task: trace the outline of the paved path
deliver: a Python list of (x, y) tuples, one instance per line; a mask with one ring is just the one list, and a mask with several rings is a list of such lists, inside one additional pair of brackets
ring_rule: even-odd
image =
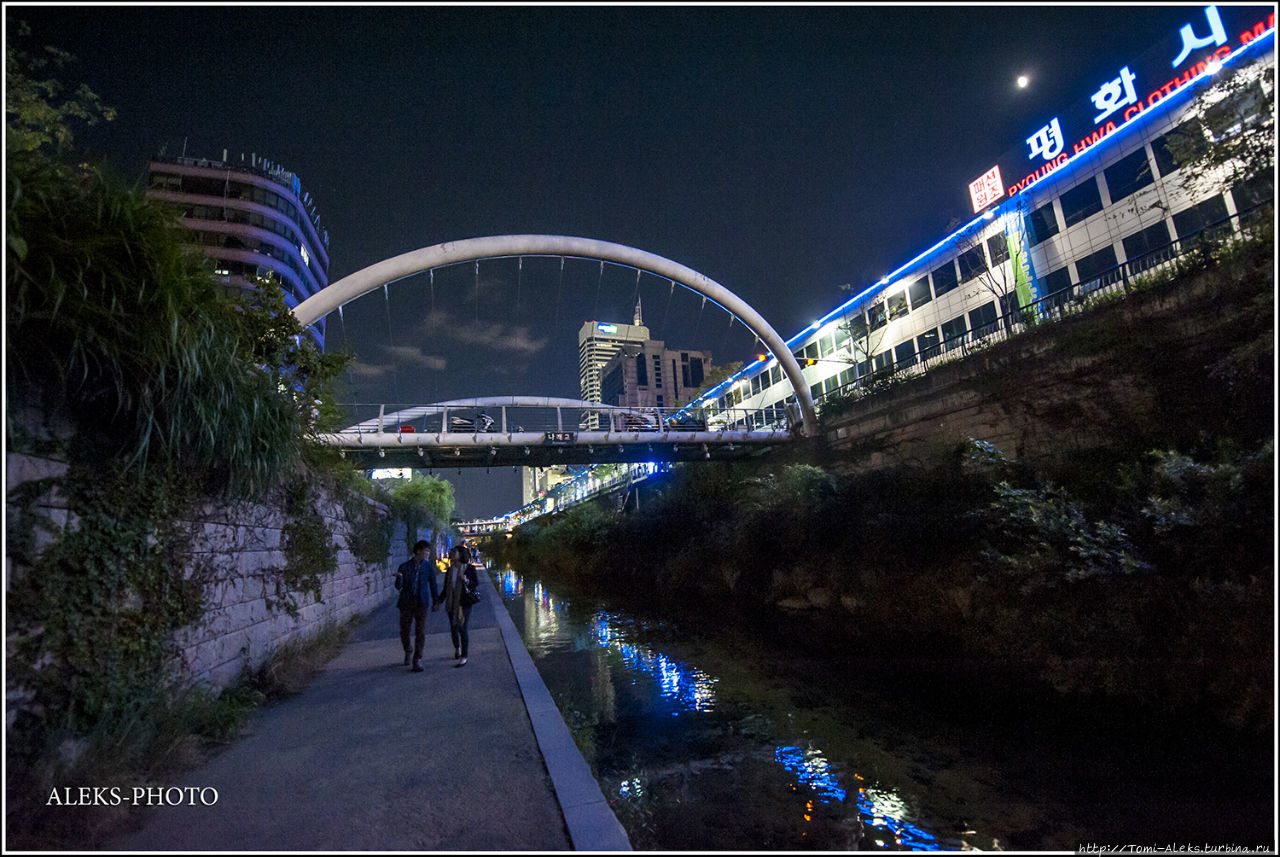
[(154, 807), (139, 831), (106, 844), (105, 850), (140, 851), (472, 851), (631, 850), (628, 840), (572, 740), (496, 592), (490, 587), (471, 616), (469, 664), (456, 669), (444, 612), (430, 613), (423, 673), (411, 673), (403, 665), (394, 603), (377, 610), (303, 694), (255, 714), (244, 737), (175, 785), (218, 789), (215, 806)]

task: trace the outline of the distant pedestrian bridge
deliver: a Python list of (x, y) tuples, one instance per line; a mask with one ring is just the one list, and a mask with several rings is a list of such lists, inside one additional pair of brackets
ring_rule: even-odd
[(798, 433), (800, 419), (795, 410), (785, 412), (780, 420), (778, 410), (731, 409), (711, 414), (698, 407), (666, 408), (613, 406), (565, 398), (510, 396), (453, 400), (389, 411), (386, 405), (352, 407), (377, 411), (376, 415), (338, 432), (318, 434), (318, 442), (339, 449), (346, 458), (354, 456), (369, 467), (459, 468), (464, 467), (524, 466), (541, 467), (575, 464), (743, 459), (785, 443)]

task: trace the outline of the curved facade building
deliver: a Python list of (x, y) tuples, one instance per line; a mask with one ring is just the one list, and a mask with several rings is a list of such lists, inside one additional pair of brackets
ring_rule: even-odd
[[(191, 232), (191, 243), (213, 262), (213, 270), (230, 289), (250, 289), (253, 276), (278, 279), (291, 308), (328, 285), (329, 241), (327, 231), (319, 226), (319, 216), (312, 201), (295, 174), (253, 155), (248, 162), (228, 163), (224, 149), (222, 160), (182, 157), (170, 159), (156, 158), (150, 162), (147, 196), (176, 206), (183, 226)], [(324, 321), (309, 328), (323, 349)]]

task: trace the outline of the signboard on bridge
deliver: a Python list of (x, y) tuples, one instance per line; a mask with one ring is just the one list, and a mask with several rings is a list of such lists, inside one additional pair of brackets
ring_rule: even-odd
[(544, 434), (546, 444), (555, 445), (571, 445), (575, 443), (576, 439), (576, 432), (564, 431), (555, 432), (549, 431)]

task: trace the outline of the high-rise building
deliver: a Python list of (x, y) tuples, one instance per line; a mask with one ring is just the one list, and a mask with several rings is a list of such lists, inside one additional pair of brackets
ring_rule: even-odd
[[(704, 351), (667, 349), (664, 342), (650, 339), (648, 328), (643, 324), (641, 303), (638, 299), (631, 325), (591, 321), (585, 322), (579, 332), (580, 382), (581, 398), (585, 401), (624, 406), (670, 408), (680, 401), (687, 401), (702, 385), (711, 365), (711, 354)], [(522, 486), (523, 503), (527, 505), (544, 496), (558, 485), (571, 479), (574, 473), (567, 467), (524, 468)], [(600, 428), (599, 414), (586, 415), (582, 428), (596, 431)]]
[(644, 343), (623, 345), (601, 370), (601, 403), (610, 405), (667, 408), (689, 401), (702, 386), (705, 376), (711, 365), (711, 354), (706, 351), (668, 349), (663, 341), (647, 339)]
[[(304, 191), (297, 175), (253, 154), (247, 162), (242, 154), (240, 163), (230, 163), (225, 149), (220, 160), (188, 157), (166, 158), (158, 156), (150, 162), (147, 196), (177, 206), (182, 224), (191, 234), (191, 243), (209, 259), (215, 273), (227, 287), (239, 292), (252, 288), (251, 277), (274, 279), (280, 283), (291, 308), (328, 285), (329, 245), (328, 231), (319, 226), (319, 216), (309, 192)], [(323, 348), (323, 320), (312, 327), (312, 334)]]
[[(592, 321), (584, 322), (579, 332), (580, 396), (583, 401), (601, 402), (601, 371), (606, 363), (627, 344), (641, 345), (649, 339), (649, 330), (642, 322), (641, 305), (638, 300), (631, 325)], [(593, 415), (590, 427), (594, 428), (596, 423)]]

